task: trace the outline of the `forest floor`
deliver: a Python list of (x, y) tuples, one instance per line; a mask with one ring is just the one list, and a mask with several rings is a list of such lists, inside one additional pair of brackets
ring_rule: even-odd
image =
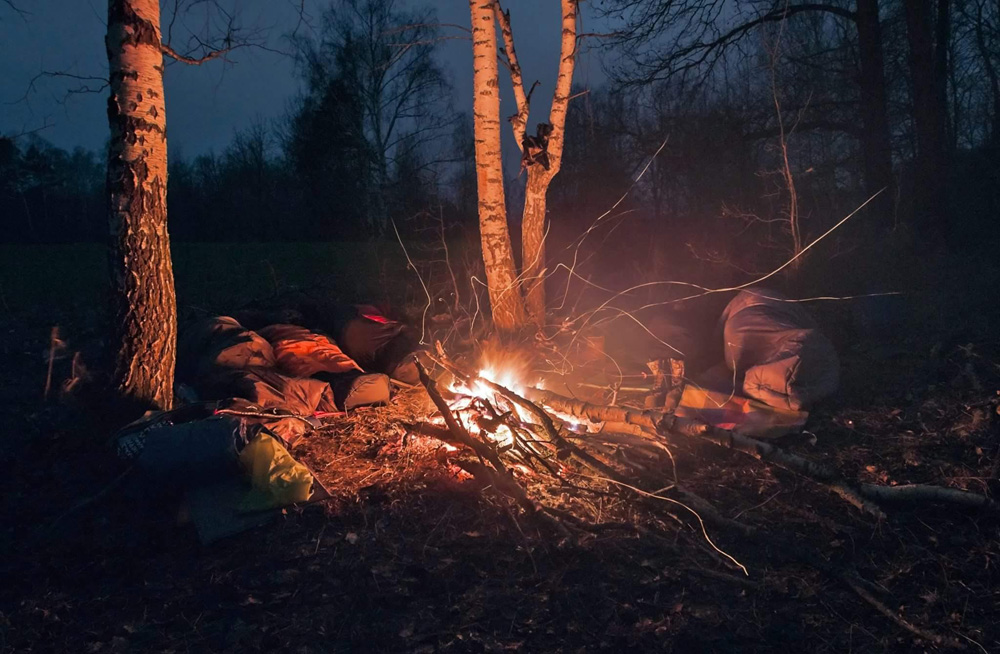
[[(882, 522), (857, 511), (822, 487), (734, 452), (708, 457), (682, 451), (679, 471), (686, 484), (725, 515), (774, 534), (774, 546), (708, 526), (713, 541), (747, 567), (748, 577), (706, 546), (698, 525), (680, 510), (637, 503), (628, 493), (608, 492), (593, 503), (607, 528), (587, 538), (567, 543), (437, 462), (433, 445), (419, 440), (403, 443), (399, 429), (386, 427), (390, 409), (372, 409), (370, 418), (305, 439), (293, 452), (311, 465), (334, 493), (333, 501), (287, 512), (272, 524), (202, 547), (190, 525), (178, 525), (176, 507), (125, 499), (115, 494), (50, 529), (54, 518), (107, 485), (119, 471), (106, 448), (107, 438), (70, 406), (42, 399), (50, 327), (56, 319), (77, 343), (97, 338), (93, 309), (83, 302), (52, 311), (24, 309), (0, 319), (0, 400), (5, 421), (0, 449), (0, 553), (0, 652), (261, 651), (661, 651), (925, 651), (939, 648), (886, 617), (847, 586), (785, 552), (789, 542), (836, 567), (855, 570), (891, 612), (972, 651), (1000, 651), (1000, 517), (976, 510), (928, 505), (892, 507)], [(1000, 347), (994, 306), (939, 294), (920, 296), (905, 333), (839, 339), (844, 376), (839, 396), (812, 414), (807, 429), (817, 441), (792, 444), (789, 449), (860, 480), (888, 484), (919, 482), (1000, 494)]]

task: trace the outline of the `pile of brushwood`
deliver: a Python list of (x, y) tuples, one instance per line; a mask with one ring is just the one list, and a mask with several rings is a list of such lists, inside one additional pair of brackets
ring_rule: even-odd
[[(103, 448), (107, 435), (73, 408), (39, 401), (48, 363), (37, 355), (50, 344), (46, 323), (23, 320), (0, 329), (3, 356), (11, 365), (0, 381), (11, 434), (0, 452), (4, 556), (0, 589), (0, 651), (422, 651), (716, 650), (905, 651), (952, 648), (986, 652), (1000, 646), (995, 607), (1000, 595), (1000, 525), (995, 504), (1000, 466), (998, 427), (999, 352), (988, 341), (916, 335), (905, 343), (864, 345), (844, 353), (844, 393), (812, 415), (805, 436), (765, 443), (673, 416), (668, 397), (653, 410), (631, 409), (627, 400), (595, 405), (529, 387), (516, 391), (477, 376), (476, 367), (457, 354), (433, 353), (419, 387), (403, 391), (391, 405), (332, 418), (292, 449), (332, 492), (331, 500), (287, 510), (276, 523), (204, 548), (172, 505), (111, 492), (87, 509), (53, 525), (67, 508), (103, 489), (118, 473)], [(475, 405), (474, 426), (459, 408)], [(473, 398), (462, 392), (471, 387), (490, 389)]]

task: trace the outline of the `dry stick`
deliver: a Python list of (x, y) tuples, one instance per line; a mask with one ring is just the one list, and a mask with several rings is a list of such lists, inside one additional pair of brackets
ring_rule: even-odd
[(845, 576), (840, 579), (863, 599), (885, 616), (900, 626), (917, 636), (938, 645), (959, 649), (965, 649), (965, 645), (956, 639), (943, 636), (927, 629), (915, 625), (898, 614), (876, 598), (854, 580)]
[(829, 483), (829, 488), (837, 495), (847, 502), (863, 512), (871, 515), (881, 520), (887, 516), (877, 504), (864, 498), (858, 490), (845, 483), (837, 483)]
[(495, 392), (524, 409), (538, 419), (547, 436), (557, 448), (557, 452), (575, 461), (579, 464), (595, 470), (619, 483), (626, 484), (627, 482), (618, 472), (592, 455), (584, 451), (564, 438), (559, 432), (552, 419), (545, 411), (529, 400), (510, 390), (485, 378), (479, 377), (477, 381), (482, 383)]
[(56, 347), (59, 340), (59, 330), (58, 326), (54, 326), (51, 331), (50, 340), (50, 350), (48, 358), (48, 363), (46, 380), (43, 395), (43, 400), (47, 400), (51, 389), (51, 384), (53, 372), (53, 367)]
[(449, 445), (455, 446), (464, 445), (462, 441), (454, 437), (450, 429), (426, 422), (414, 423), (403, 422), (401, 425), (406, 431), (437, 439)]
[(836, 473), (828, 467), (787, 452), (771, 444), (710, 426), (692, 419), (666, 415), (658, 411), (641, 411), (619, 407), (602, 406), (564, 397), (551, 392), (528, 388), (525, 393), (531, 399), (558, 411), (597, 422), (623, 423), (658, 433), (668, 432), (709, 441), (726, 448), (738, 450), (759, 459), (771, 462), (822, 481), (836, 480)]
[(919, 484), (911, 484), (888, 487), (871, 484), (861, 484), (860, 491), (863, 496), (882, 501), (912, 501), (917, 502), (938, 501), (996, 510), (998, 506), (997, 502), (983, 495), (958, 489)]
[(695, 420), (667, 415), (653, 411), (640, 411), (617, 407), (607, 407), (570, 399), (548, 391), (527, 388), (525, 394), (531, 399), (558, 411), (597, 422), (625, 423), (640, 429), (629, 433), (639, 433), (643, 430), (672, 433), (707, 440), (721, 446), (738, 450), (761, 460), (773, 463), (825, 483), (842, 498), (862, 510), (880, 518), (885, 516), (875, 501), (909, 501), (914, 502), (937, 501), (996, 510), (1000, 507), (997, 502), (983, 495), (957, 489), (919, 484), (890, 487), (868, 484), (852, 485), (842, 479), (829, 467), (800, 457), (768, 443), (704, 424)]

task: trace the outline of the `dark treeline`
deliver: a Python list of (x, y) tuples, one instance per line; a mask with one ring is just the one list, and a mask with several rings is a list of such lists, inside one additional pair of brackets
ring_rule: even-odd
[[(681, 253), (695, 265), (755, 273), (790, 257), (881, 188), (885, 189), (850, 228), (836, 234), (844, 251), (855, 241), (941, 242), (960, 249), (983, 242), (1000, 207), (1000, 4), (989, 0), (833, 1), (820, 5), (763, 1), (732, 4), (731, 10), (717, 12), (720, 2), (623, 0), (607, 3), (608, 18), (623, 28), (613, 43), (603, 42), (613, 80), (604, 88), (585, 89), (570, 103), (563, 168), (551, 189), (550, 216), (555, 244), (569, 243), (630, 190), (626, 199), (600, 221), (587, 247), (623, 248), (656, 275)], [(225, 152), (171, 161), (168, 200), (171, 237), (183, 241), (354, 240), (391, 234), (391, 219), (411, 236), (438, 223), (475, 225), (475, 173), (470, 120), (447, 111), (451, 91), (435, 56), (434, 22), (428, 15), (395, 13), (389, 3), (370, 0), (340, 3), (324, 15), (320, 38), (296, 42), (303, 91), (282, 121), (256, 123), (237, 133)], [(99, 240), (104, 236), (103, 156), (78, 150), (69, 154), (35, 137), (0, 141), (0, 211), (7, 219), (3, 239), (24, 242)], [(417, 44), (400, 52), (398, 27), (420, 25), (405, 38)], [(665, 140), (666, 145), (633, 188), (631, 183)], [(523, 176), (512, 176), (510, 202), (516, 203)]]

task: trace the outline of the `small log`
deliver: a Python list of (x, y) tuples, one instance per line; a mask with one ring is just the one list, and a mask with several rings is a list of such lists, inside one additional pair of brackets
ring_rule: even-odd
[(921, 484), (911, 484), (895, 486), (883, 486), (871, 484), (861, 484), (859, 490), (862, 496), (878, 501), (897, 502), (941, 502), (962, 505), (972, 507), (980, 507), (997, 510), (999, 505), (995, 500), (980, 494), (958, 489)]
[(417, 434), (434, 438), (450, 445), (455, 446), (460, 446), (465, 444), (463, 442), (455, 438), (450, 429), (427, 422), (411, 423), (404, 422), (400, 424), (406, 431)]
[(830, 483), (830, 489), (837, 495), (863, 512), (868, 513), (880, 520), (885, 519), (886, 515), (877, 504), (864, 498), (858, 490), (844, 483)]
[(836, 480), (837, 475), (831, 468), (787, 452), (769, 443), (710, 426), (692, 419), (663, 414), (662, 412), (649, 410), (641, 411), (620, 407), (601, 406), (564, 397), (549, 391), (529, 389), (524, 394), (530, 399), (558, 411), (595, 422), (624, 423), (663, 435), (670, 433), (701, 439), (729, 449), (735, 449), (761, 460), (767, 461), (824, 482)]

